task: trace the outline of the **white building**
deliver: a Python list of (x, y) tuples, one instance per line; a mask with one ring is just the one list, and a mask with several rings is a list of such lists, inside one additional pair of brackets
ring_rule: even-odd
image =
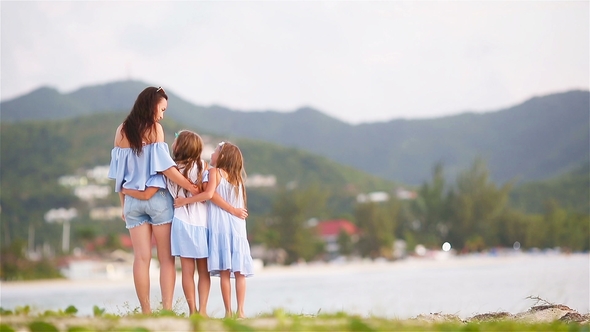
[(251, 187), (274, 187), (276, 184), (276, 176), (272, 175), (253, 174), (248, 176), (246, 182), (246, 186)]
[(87, 186), (82, 186), (74, 188), (74, 194), (81, 199), (87, 201), (94, 199), (101, 198), (106, 198), (110, 193), (112, 189), (108, 186), (100, 185), (85, 185)]
[(90, 214), (90, 218), (94, 220), (103, 220), (120, 219), (122, 215), (122, 211), (121, 207), (103, 207), (101, 208), (95, 208), (91, 209)]
[(383, 202), (388, 201), (390, 197), (388, 193), (381, 191), (377, 192), (373, 192), (366, 194), (361, 194), (357, 195), (357, 202), (363, 203), (368, 202)]

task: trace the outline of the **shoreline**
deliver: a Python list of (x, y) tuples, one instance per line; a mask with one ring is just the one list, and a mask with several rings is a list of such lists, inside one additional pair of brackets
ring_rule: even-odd
[[(484, 254), (454, 255), (442, 255), (438, 257), (410, 257), (393, 261), (387, 261), (357, 260), (337, 262), (314, 262), (284, 266), (280, 265), (271, 265), (262, 267), (255, 271), (253, 278), (260, 277), (272, 277), (284, 275), (294, 276), (301, 275), (321, 275), (337, 273), (356, 273), (360, 271), (365, 273), (387, 269), (397, 269), (401, 270), (415, 268), (440, 268), (449, 269), (460, 267), (492, 266), (496, 264), (503, 264), (520, 260), (543, 259), (549, 256), (554, 257), (577, 257), (584, 256), (588, 257), (590, 267), (590, 253), (513, 253), (496, 255)], [(91, 282), (93, 286), (108, 285), (114, 285), (133, 281), (132, 274), (123, 277), (113, 278), (74, 278), (44, 279), (9, 281), (0, 281), (0, 289), (5, 287), (9, 289), (24, 287), (28, 287), (32, 285), (56, 285), (86, 283)], [(157, 267), (151, 273), (151, 282), (159, 282)], [(177, 280), (180, 280), (181, 272), (177, 270)]]

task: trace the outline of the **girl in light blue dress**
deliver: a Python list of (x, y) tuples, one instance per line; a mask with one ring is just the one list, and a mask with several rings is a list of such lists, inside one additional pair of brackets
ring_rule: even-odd
[(215, 194), (235, 208), (246, 209), (245, 173), (242, 154), (238, 147), (231, 143), (221, 142), (211, 156), (211, 163), (213, 167), (208, 170), (202, 182), (207, 182), (205, 191), (192, 198), (196, 200), (205, 199), (212, 199), (208, 204), (209, 249), (208, 266), (209, 273), (213, 276), (219, 276), (222, 296), (224, 304), (226, 318), (232, 317), (231, 300), (231, 287), (230, 278), (235, 278), (235, 285), (237, 305), (237, 318), (245, 318), (244, 307), (246, 287), (246, 282), (245, 278), (253, 275), (253, 266), (249, 243), (247, 237), (246, 220), (231, 214), (218, 205), (219, 199)]
[[(206, 203), (201, 202), (175, 207), (171, 233), (171, 252), (173, 256), (180, 257), (182, 281), (182, 286), (189, 310), (189, 316), (197, 312), (195, 293), (195, 264), (198, 275), (198, 286), (197, 284), (199, 303), (198, 312), (203, 316), (207, 316), (207, 304), (210, 288), (210, 276), (207, 268), (208, 246), (207, 213)], [(190, 181), (198, 186), (202, 186), (203, 175), (206, 170), (206, 164), (201, 158), (201, 153), (203, 149), (203, 142), (200, 136), (192, 131), (182, 130), (176, 134), (176, 138), (172, 146), (173, 159), (177, 164), (180, 172)], [(191, 197), (190, 193), (183, 189), (172, 181), (168, 181), (168, 189), (174, 198)]]

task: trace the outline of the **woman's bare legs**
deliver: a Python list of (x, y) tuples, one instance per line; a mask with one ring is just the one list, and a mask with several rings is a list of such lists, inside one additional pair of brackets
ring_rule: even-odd
[(237, 303), (237, 317), (240, 318), (245, 318), (244, 310), (244, 306), (246, 289), (246, 280), (245, 276), (238, 272), (234, 272), (235, 278), (235, 283)]
[(164, 310), (172, 310), (172, 305), (175, 283), (176, 276), (175, 261), (175, 257), (171, 255), (171, 244), (170, 240), (171, 232), (171, 223), (154, 226), (152, 228), (155, 239), (156, 240), (157, 254), (160, 266), (160, 284), (162, 299), (162, 305)]
[(225, 270), (220, 272), (220, 282), (222, 297), (224, 303), (225, 311), (225, 318), (232, 318), (231, 301), (231, 291), (230, 274), (230, 270)]
[(199, 259), (196, 260), (198, 275), (198, 284), (199, 310), (199, 314), (204, 317), (208, 317), (207, 312), (207, 304), (210, 290), (210, 286), (211, 282), (207, 264), (207, 258)]
[(182, 257), (180, 258), (182, 273), (182, 285), (184, 293), (189, 309), (189, 315), (193, 315), (196, 311), (195, 285), (194, 281), (195, 265), (195, 259), (191, 258), (186, 258)]
[(129, 229), (129, 231), (133, 247), (134, 256), (133, 267), (133, 276), (136, 292), (143, 314), (151, 314), (150, 297), (150, 281), (149, 270), (151, 258), (151, 248), (152, 226), (147, 223)]

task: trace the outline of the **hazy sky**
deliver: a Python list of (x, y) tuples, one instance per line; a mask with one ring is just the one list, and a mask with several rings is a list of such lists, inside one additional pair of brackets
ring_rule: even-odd
[(589, 15), (589, 1), (452, 1), (448, 2), (356, 1), (179, 1), (141, 2), (137, 1), (19, 2), (1, 1), (1, 97), (3, 101), (26, 93), (45, 84), (66, 93), (87, 85), (101, 84), (130, 78), (163, 87), (196, 104), (205, 106), (216, 104), (239, 110), (263, 110), (292, 111), (303, 106), (310, 106), (337, 118), (352, 123), (380, 121), (401, 118), (436, 117), (468, 111), (490, 111), (517, 104), (533, 96), (575, 89), (589, 89)]

